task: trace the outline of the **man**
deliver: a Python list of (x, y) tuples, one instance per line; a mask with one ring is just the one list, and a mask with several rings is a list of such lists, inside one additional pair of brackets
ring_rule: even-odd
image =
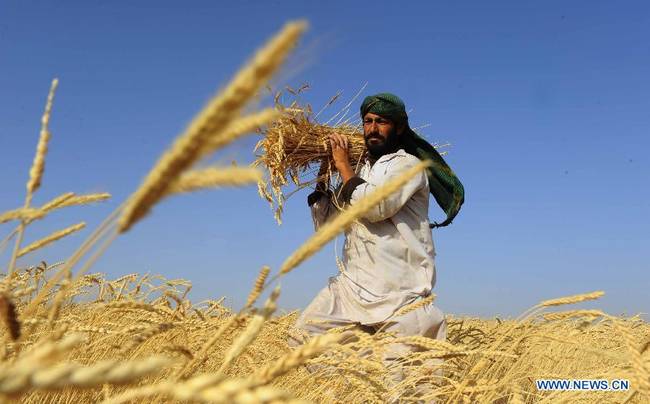
[[(363, 216), (346, 231), (341, 272), (330, 279), (328, 284), (302, 313), (296, 323), (296, 328), (311, 336), (326, 332), (330, 328), (356, 324), (372, 332), (379, 330), (395, 333), (399, 336), (423, 336), (442, 340), (446, 339), (446, 323), (443, 313), (434, 304), (428, 304), (403, 315), (396, 315), (399, 309), (430, 296), (436, 277), (434, 259), (435, 253), (428, 216), (429, 195), (432, 190), (429, 180), (441, 182), (422, 171), (410, 180), (398, 191), (390, 195)], [(325, 184), (319, 184), (315, 192), (309, 195), (308, 200), (316, 230), (338, 213), (341, 204), (353, 205), (381, 185), (419, 163), (420, 159), (414, 155), (414, 136), (421, 140), (410, 128), (404, 104), (400, 98), (391, 94), (384, 93), (366, 97), (361, 107), (367, 159), (354, 171), (349, 161), (347, 137), (336, 134), (330, 137), (333, 161), (342, 178), (342, 186), (337, 195), (326, 191)], [(415, 347), (401, 344), (394, 347), (386, 359), (390, 362)], [(394, 382), (399, 381), (401, 375), (393, 375)]]

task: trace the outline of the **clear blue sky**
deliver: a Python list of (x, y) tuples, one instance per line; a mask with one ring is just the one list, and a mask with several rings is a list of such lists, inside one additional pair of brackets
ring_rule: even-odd
[[(61, 79), (51, 123), (53, 135), (42, 188), (34, 199), (39, 204), (64, 191), (113, 193), (110, 203), (58, 212), (27, 231), (27, 242), (84, 219), (89, 223), (85, 236), (120, 202), (135, 189), (161, 153), (201, 107), (271, 34), (292, 18), (307, 18), (311, 25), (296, 55), (275, 84), (298, 86), (305, 81), (313, 87), (302, 99), (319, 107), (340, 89), (347, 100), (367, 81), (366, 95), (387, 90), (404, 98), (414, 126), (429, 124), (423, 131), (429, 140), (454, 144), (447, 159), (466, 187), (466, 203), (452, 226), (435, 231), (438, 305), (449, 314), (514, 316), (543, 299), (602, 289), (608, 294), (594, 305), (615, 314), (650, 312), (649, 160), (650, 136), (650, 7), (645, 1), (451, 2), (350, 2), (230, 1), (178, 2), (138, 1), (1, 2), (0, 18), (0, 212), (23, 204), (24, 188), (38, 136), (39, 122), (51, 78)], [(313, 231), (303, 191), (287, 201), (283, 226), (277, 227), (267, 203), (259, 198), (254, 186), (246, 189), (214, 191), (167, 200), (130, 232), (117, 240), (93, 269), (114, 276), (144, 271), (193, 280), (193, 300), (226, 295), (234, 308), (240, 306), (262, 264), (274, 269)], [(283, 280), (282, 307), (303, 308), (336, 270), (333, 243)], [(79, 234), (23, 261), (65, 259), (84, 238)], [(254, 136), (226, 149), (217, 160), (251, 162)], [(433, 217), (442, 217), (432, 203)]]

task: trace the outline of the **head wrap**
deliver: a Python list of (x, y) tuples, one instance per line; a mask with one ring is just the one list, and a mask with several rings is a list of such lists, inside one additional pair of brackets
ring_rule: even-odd
[(397, 123), (407, 120), (407, 115), (404, 102), (396, 95), (389, 93), (381, 93), (366, 97), (363, 102), (360, 109), (362, 119), (368, 113), (373, 113), (392, 120)]
[(409, 126), (404, 102), (394, 94), (388, 93), (380, 93), (365, 98), (360, 109), (362, 119), (368, 113), (373, 113), (389, 119), (396, 123), (405, 122), (407, 126), (400, 136), (401, 144), (406, 152), (415, 156), (422, 160), (432, 160), (432, 165), (427, 168), (427, 174), (430, 192), (434, 197), (436, 201), (448, 217), (441, 223), (433, 223), (431, 227), (441, 227), (449, 225), (458, 213), (464, 201), (464, 187), (458, 178), (442, 157), (430, 143), (415, 133)]

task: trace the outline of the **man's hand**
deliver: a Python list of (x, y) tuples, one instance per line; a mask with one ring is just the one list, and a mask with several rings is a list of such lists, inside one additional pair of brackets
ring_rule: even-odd
[(332, 155), (335, 166), (341, 175), (344, 182), (346, 182), (355, 175), (349, 162), (348, 143), (347, 137), (343, 135), (335, 133), (330, 135), (329, 138), (332, 150)]

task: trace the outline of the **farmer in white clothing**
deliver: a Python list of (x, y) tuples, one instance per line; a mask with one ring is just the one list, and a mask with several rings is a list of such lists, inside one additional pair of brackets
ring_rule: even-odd
[[(296, 323), (296, 328), (311, 336), (326, 332), (330, 328), (354, 324), (372, 332), (380, 329), (402, 336), (423, 336), (442, 340), (446, 339), (446, 324), (443, 312), (431, 303), (401, 316), (395, 315), (398, 310), (430, 295), (436, 279), (434, 258), (435, 253), (429, 219), (430, 176), (424, 171), (410, 180), (398, 191), (387, 197), (346, 230), (341, 273), (330, 278), (328, 284), (302, 313)], [(358, 166), (356, 174), (349, 161), (347, 137), (333, 134), (330, 138), (333, 161), (342, 178), (342, 187), (336, 195), (327, 191), (325, 184), (319, 182), (315, 192), (307, 197), (316, 230), (340, 211), (337, 206), (344, 204), (353, 205), (380, 186), (418, 164), (420, 159), (407, 151), (413, 143), (414, 133), (409, 127), (404, 105), (398, 97), (385, 93), (365, 98), (361, 108), (367, 159)], [(417, 347), (408, 345), (401, 345), (392, 350), (395, 357)], [(408, 135), (410, 143), (405, 142)]]

